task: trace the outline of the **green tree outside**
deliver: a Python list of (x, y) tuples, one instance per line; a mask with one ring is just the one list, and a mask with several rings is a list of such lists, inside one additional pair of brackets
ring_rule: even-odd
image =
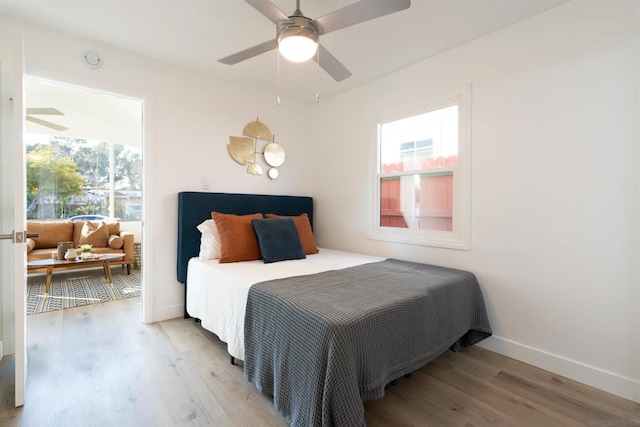
[[(27, 201), (30, 206), (34, 201), (53, 208), (55, 217), (64, 215), (67, 204), (72, 196), (83, 194), (83, 186), (87, 181), (78, 173), (76, 164), (70, 157), (55, 152), (55, 146), (41, 146), (26, 155), (27, 189)], [(55, 213), (56, 206), (61, 210)]]

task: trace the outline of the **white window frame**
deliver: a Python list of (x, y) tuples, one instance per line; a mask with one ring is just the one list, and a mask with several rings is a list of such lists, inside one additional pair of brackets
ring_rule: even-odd
[[(418, 103), (381, 113), (375, 120), (376, 137), (371, 178), (372, 185), (371, 210), (368, 238), (374, 240), (465, 250), (471, 250), (471, 89), (471, 85), (451, 90), (443, 94)], [(380, 169), (381, 159), (381, 140), (380, 129), (383, 124), (426, 113), (455, 105), (458, 105), (458, 151), (456, 167), (439, 169), (429, 174), (453, 172), (453, 208), (452, 231), (420, 230), (380, 226), (380, 185), (381, 179), (389, 176), (382, 174)], [(416, 175), (422, 171), (415, 171)]]

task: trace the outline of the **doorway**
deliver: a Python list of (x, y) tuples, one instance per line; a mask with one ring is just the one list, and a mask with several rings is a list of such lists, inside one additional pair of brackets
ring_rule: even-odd
[[(33, 272), (28, 281), (27, 309), (29, 314), (108, 301), (114, 298), (137, 296), (142, 293), (143, 184), (143, 117), (144, 101), (140, 99), (40, 78), (26, 76), (25, 81), (25, 140), (27, 192), (27, 230), (40, 231), (53, 227), (53, 237), (46, 236), (32, 239), (28, 248), (27, 261), (50, 262), (52, 257), (59, 258), (56, 245), (69, 240), (77, 250), (81, 245), (89, 246), (87, 257), (123, 252), (123, 258), (111, 262), (117, 265), (122, 264), (122, 271), (112, 266), (113, 271), (126, 274), (109, 274), (112, 285), (106, 287), (105, 277), (91, 273), (95, 268), (66, 271), (63, 265), (48, 278), (37, 274), (43, 271), (31, 265), (27, 272)], [(137, 289), (130, 273), (139, 279)]]

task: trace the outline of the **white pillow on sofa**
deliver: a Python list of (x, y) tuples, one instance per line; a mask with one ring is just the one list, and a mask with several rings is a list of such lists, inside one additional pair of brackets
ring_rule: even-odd
[(213, 219), (207, 219), (196, 227), (202, 233), (199, 257), (201, 259), (209, 260), (214, 259), (219, 259), (221, 255), (221, 242), (216, 225)]

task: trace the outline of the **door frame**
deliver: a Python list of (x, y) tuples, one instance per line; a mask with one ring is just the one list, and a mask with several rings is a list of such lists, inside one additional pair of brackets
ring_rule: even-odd
[(0, 79), (2, 99), (1, 118), (2, 142), (0, 148), (2, 152), (2, 192), (3, 216), (0, 225), (4, 233), (13, 232), (14, 236), (20, 232), (22, 238), (9, 246), (2, 242), (2, 267), (2, 339), (7, 354), (14, 354), (15, 387), (14, 394), (14, 402), (16, 407), (24, 405), (25, 397), (27, 363), (26, 350), (26, 253), (24, 243), (26, 239), (23, 233), (26, 229), (25, 206), (25, 178), (23, 133), (24, 127), (24, 53), (22, 32), (2, 32), (2, 61), (1, 68), (2, 78)]
[(155, 189), (153, 185), (153, 165), (151, 159), (153, 159), (153, 98), (151, 94), (105, 82), (67, 74), (47, 69), (35, 67), (30, 67), (25, 77), (41, 79), (60, 84), (108, 94), (137, 99), (142, 101), (142, 127), (143, 190), (142, 235), (142, 272), (142, 322), (146, 324), (154, 322), (153, 303), (153, 293), (154, 273), (151, 267), (154, 256), (153, 228), (154, 220), (153, 210), (149, 209), (155, 197)]

